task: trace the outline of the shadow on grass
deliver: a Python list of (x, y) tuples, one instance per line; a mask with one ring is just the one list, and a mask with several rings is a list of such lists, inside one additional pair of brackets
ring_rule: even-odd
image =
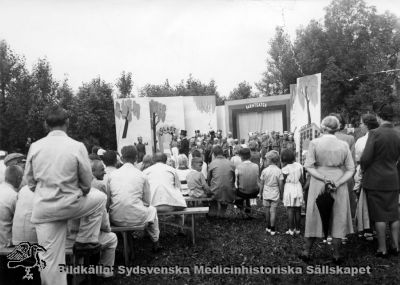
[[(135, 259), (131, 267), (166, 267), (185, 266), (190, 268), (190, 274), (134, 274), (130, 276), (119, 274), (109, 280), (102, 280), (97, 284), (169, 284), (173, 283), (182, 284), (279, 284), (378, 284), (400, 284), (400, 272), (399, 257), (391, 257), (387, 259), (376, 258), (374, 254), (376, 246), (373, 242), (361, 240), (355, 235), (350, 235), (347, 244), (342, 247), (344, 259), (342, 267), (351, 266), (363, 267), (370, 266), (371, 274), (358, 275), (352, 276), (348, 274), (307, 274), (307, 266), (323, 268), (327, 266), (336, 267), (331, 262), (332, 248), (320, 241), (314, 246), (312, 254), (314, 258), (309, 264), (305, 264), (297, 257), (303, 245), (303, 236), (293, 237), (283, 234), (287, 230), (286, 223), (286, 213), (284, 208), (281, 204), (278, 208), (277, 225), (278, 234), (274, 236), (268, 235), (265, 231), (266, 224), (263, 216), (258, 215), (252, 220), (241, 219), (237, 210), (230, 206), (227, 213), (228, 218), (222, 219), (209, 220), (203, 216), (197, 217), (196, 245), (192, 247), (188, 237), (177, 236), (177, 229), (161, 226), (161, 235), (160, 240), (164, 248), (162, 252), (155, 254), (151, 252), (151, 242), (148, 237), (141, 236), (136, 238)], [(301, 268), (303, 274), (271, 274), (194, 274), (194, 268), (201, 265), (213, 267), (217, 266), (230, 267), (253, 266), (262, 267), (286, 267)], [(121, 240), (117, 250), (116, 266), (123, 265)]]

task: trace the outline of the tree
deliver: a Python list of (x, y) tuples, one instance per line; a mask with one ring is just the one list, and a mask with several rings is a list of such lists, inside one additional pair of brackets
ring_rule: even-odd
[(234, 90), (230, 92), (230, 94), (228, 98), (228, 100), (234, 100), (251, 98), (256, 97), (252, 92), (252, 87), (248, 82), (244, 81), (238, 84), (238, 87), (234, 88)]
[(4, 40), (0, 40), (0, 149), (6, 146), (7, 130), (5, 125), (7, 120), (5, 115), (7, 111), (7, 98), (10, 94), (11, 85), (17, 80), (25, 68), (25, 64), (24, 60), (20, 58), (17, 54), (13, 52), (8, 44)]
[(132, 91), (133, 84), (132, 77), (132, 73), (130, 72), (126, 73), (124, 70), (121, 74), (120, 78), (117, 80), (116, 87), (117, 87), (119, 92), (118, 97), (119, 98), (125, 98), (132, 97), (131, 91)]
[(255, 85), (264, 96), (279, 95), (289, 93), (290, 84), (296, 83), (296, 78), (302, 75), (302, 72), (296, 60), (293, 47), (288, 35), (284, 32), (283, 28), (278, 26), (276, 29), (274, 38), (270, 41), (270, 47), (268, 52), (267, 67), (267, 71), (263, 73), (263, 77), (259, 83)]
[(398, 67), (398, 56), (400, 52), (400, 29), (399, 19), (394, 15), (387, 12), (383, 14), (377, 14), (376, 8), (368, 5), (362, 0), (333, 0), (327, 8), (323, 22), (312, 21), (304, 28), (298, 28), (292, 51), (289, 39), (281, 27), (277, 27), (275, 38), (271, 41), (267, 70), (257, 87), (266, 95), (287, 93), (288, 85), (296, 83), (296, 78), (300, 76), (322, 73), (321, 96), (323, 117), (333, 111), (342, 113), (353, 121), (357, 121), (361, 113), (371, 110), (373, 101), (388, 102), (398, 102), (399, 88), (399, 73), (384, 72)]
[(175, 91), (171, 87), (167, 78), (165, 82), (163, 85), (147, 84), (140, 90), (139, 96), (144, 97), (163, 97), (176, 96)]
[(112, 94), (112, 86), (98, 77), (87, 83), (83, 83), (78, 92), (72, 110), (73, 115), (70, 120), (71, 129), (70, 130), (73, 137), (84, 142), (88, 146), (98, 144), (106, 148), (112, 149), (116, 149), (114, 108)]
[(157, 151), (157, 143), (156, 130), (157, 126), (160, 122), (164, 122), (166, 117), (166, 109), (167, 111), (166, 105), (154, 100), (150, 100), (149, 104), (151, 125), (153, 133), (153, 152), (156, 153)]
[(51, 66), (47, 59), (39, 59), (33, 68), (32, 75), (33, 88), (30, 94), (25, 94), (30, 97), (30, 101), (31, 105), (27, 116), (27, 122), (29, 131), (28, 136), (38, 139), (46, 135), (47, 132), (44, 128), (43, 122), (45, 118), (44, 115), (45, 109), (56, 104), (57, 104), (57, 91), (59, 84), (53, 77)]
[(139, 96), (144, 97), (159, 97), (182, 96), (216, 96), (216, 105), (224, 105), (224, 98), (220, 97), (214, 80), (212, 80), (207, 84), (202, 83), (200, 80), (193, 78), (191, 73), (186, 81), (182, 80), (179, 84), (173, 87), (170, 86), (168, 78), (163, 85), (150, 84), (146, 84), (140, 91)]
[(32, 106), (34, 103), (30, 94), (34, 93), (34, 85), (32, 77), (26, 69), (23, 69), (18, 76), (12, 82), (9, 87), (9, 93), (6, 99), (6, 112), (3, 114), (6, 119), (4, 124), (6, 136), (5, 135), (2, 139), (4, 147), (10, 151), (16, 151), (21, 152), (24, 148), (27, 137), (35, 138), (30, 133), (31, 131), (28, 126), (29, 119), (28, 115)]
[(74, 103), (75, 97), (72, 89), (69, 85), (68, 80), (66, 77), (60, 86), (57, 88), (56, 97), (57, 102), (59, 106), (67, 110), (71, 109)]

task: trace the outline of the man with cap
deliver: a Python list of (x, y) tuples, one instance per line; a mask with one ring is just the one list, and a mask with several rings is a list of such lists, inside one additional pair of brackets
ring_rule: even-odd
[(181, 141), (179, 149), (179, 154), (185, 154), (188, 158), (189, 154), (189, 142), (186, 136), (187, 136), (187, 131), (185, 130), (181, 130), (180, 135)]
[(143, 158), (146, 154), (146, 151), (145, 144), (143, 144), (143, 140), (141, 136), (138, 137), (138, 141), (135, 145), (137, 150), (137, 163), (138, 163), (142, 162)]
[(24, 155), (20, 153), (10, 153), (12, 154), (8, 154), (4, 159), (4, 163), (6, 167), (14, 165), (19, 165), (22, 167), (23, 167), (25, 163), (25, 159), (26, 159)]

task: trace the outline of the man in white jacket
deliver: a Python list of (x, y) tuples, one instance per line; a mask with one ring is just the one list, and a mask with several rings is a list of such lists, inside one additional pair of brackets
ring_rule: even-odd
[(40, 254), (40, 258), (46, 262), (46, 267), (40, 272), (42, 284), (49, 285), (57, 284), (62, 285), (67, 285), (66, 273), (59, 271), (59, 264), (65, 264), (65, 248), (67, 229), (67, 220), (81, 218), (79, 231), (76, 240), (75, 248), (85, 250), (98, 247), (101, 222), (106, 203), (106, 195), (97, 190), (91, 190), (92, 173), (87, 150), (83, 144), (67, 136), (67, 127), (69, 122), (67, 112), (59, 107), (52, 107), (47, 112), (45, 122), (50, 131), (47, 136), (33, 143), (30, 148), (27, 159), (24, 178), (31, 190), (35, 192), (34, 202), (32, 214), (32, 221), (35, 225), (39, 244), (47, 250)]
[(148, 196), (149, 188), (148, 178), (139, 170), (134, 165), (137, 158), (137, 151), (134, 145), (123, 147), (121, 151), (124, 165), (110, 174), (108, 178), (108, 189), (110, 189), (111, 200), (110, 211), (110, 220), (113, 225), (125, 227), (134, 226), (146, 226), (146, 230), (153, 242), (153, 251), (159, 251), (159, 227), (157, 214), (157, 210), (152, 206), (145, 206), (150, 203), (143, 198)]

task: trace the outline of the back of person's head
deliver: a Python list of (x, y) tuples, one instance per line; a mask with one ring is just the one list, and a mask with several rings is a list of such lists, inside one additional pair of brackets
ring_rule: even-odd
[(243, 144), (245, 144), (245, 139), (243, 137), (241, 140), (240, 138), (240, 143)]
[(68, 113), (62, 108), (58, 106), (53, 106), (55, 107), (50, 107), (46, 109), (45, 116), (45, 121), (48, 127), (50, 128), (61, 127), (67, 125), (68, 117)]
[(140, 169), (142, 171), (143, 171), (154, 164), (152, 155), (148, 154), (147, 154), (145, 155), (144, 155)]
[(100, 159), (96, 159), (91, 161), (91, 165), (92, 173), (93, 175), (96, 179), (103, 180), (104, 174), (105, 174), (103, 162)]
[(341, 114), (337, 113), (330, 113), (329, 116), (333, 116), (337, 118), (339, 122), (340, 125), (339, 126), (338, 130), (343, 130), (346, 124), (346, 123), (343, 116)]
[(382, 106), (378, 109), (377, 114), (382, 120), (387, 121), (392, 121), (393, 119), (394, 114), (394, 110), (392, 106), (389, 104), (382, 104)]
[(171, 168), (176, 168), (175, 160), (172, 158), (168, 158), (166, 163), (167, 165), (173, 167)]
[(121, 151), (122, 157), (122, 158), (125, 162), (129, 162), (132, 163), (136, 162), (137, 155), (137, 151), (135, 146), (133, 145), (127, 145), (129, 146), (124, 146)]
[(201, 152), (198, 150), (196, 149), (192, 151), (192, 157), (200, 157), (201, 159), (202, 155)]
[(89, 159), (92, 160), (97, 160), (101, 158), (96, 154), (91, 153), (90, 155), (89, 153)]
[(280, 164), (279, 163), (280, 159), (279, 153), (276, 150), (272, 150), (268, 152), (265, 156), (266, 160), (270, 161), (268, 162), (276, 165)]
[(215, 145), (212, 150), (212, 152), (214, 155), (215, 156), (219, 156), (223, 155), (223, 150), (221, 146), (219, 145)]
[(99, 149), (101, 149), (101, 147), (97, 145), (94, 145), (91, 150), (92, 155), (93, 154), (96, 154), (97, 155)]
[(291, 164), (295, 162), (295, 153), (290, 149), (283, 149), (281, 152), (281, 159), (282, 163), (287, 164)]
[(156, 154), (155, 152), (153, 159), (154, 163), (162, 163), (166, 164), (168, 158), (166, 154), (165, 153), (157, 152)]
[(364, 124), (367, 128), (369, 130), (375, 129), (375, 128), (379, 127), (379, 124), (375, 115), (369, 113), (367, 114), (363, 114), (361, 117), (361, 119)]
[(324, 118), (321, 123), (321, 131), (324, 132), (328, 132), (329, 134), (333, 134), (339, 130), (341, 125), (338, 118), (335, 116), (328, 116)]
[(99, 167), (102, 163), (103, 162), (99, 159), (94, 159), (96, 160), (91, 160), (91, 167), (92, 171), (96, 169), (96, 167)]
[(243, 161), (248, 160), (250, 159), (251, 155), (251, 150), (248, 148), (241, 148), (239, 151), (239, 155)]
[(178, 164), (178, 168), (183, 169), (188, 168), (188, 159), (186, 155), (184, 154), (179, 154), (177, 160)]
[(201, 171), (201, 168), (203, 164), (203, 162), (202, 158), (198, 157), (193, 157), (191, 161), (191, 168), (197, 170), (197, 171)]
[(249, 148), (251, 151), (255, 151), (257, 147), (257, 143), (254, 141), (250, 141), (249, 144)]
[(115, 166), (117, 162), (117, 155), (115, 151), (111, 150), (107, 150), (102, 156), (101, 158), (106, 166)]
[(5, 181), (11, 185), (16, 189), (18, 189), (21, 184), (23, 176), (23, 168), (18, 165), (13, 165), (8, 167), (7, 166), (5, 173)]

